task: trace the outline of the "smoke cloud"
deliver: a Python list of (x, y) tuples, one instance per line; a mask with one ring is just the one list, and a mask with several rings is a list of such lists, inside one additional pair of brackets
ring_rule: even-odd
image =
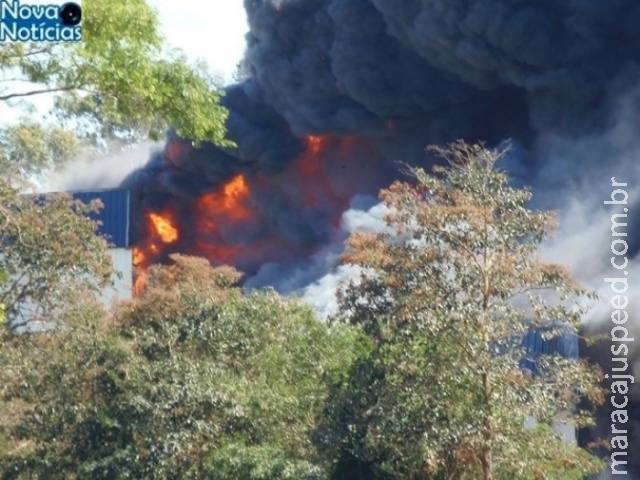
[[(640, 248), (638, 202), (640, 180), (638, 127), (640, 118), (640, 3), (629, 0), (508, 1), (496, 0), (244, 0), (250, 25), (245, 61), (252, 75), (245, 82), (227, 88), (224, 103), (229, 110), (228, 135), (239, 147), (223, 149), (208, 145), (195, 149), (189, 141), (170, 135), (165, 148), (122, 183), (132, 190), (140, 221), (133, 235), (141, 250), (139, 266), (162, 260), (173, 251), (205, 255), (215, 263), (231, 263), (247, 272), (246, 286), (271, 285), (283, 292), (302, 295), (324, 315), (336, 308), (333, 293), (339, 280), (355, 273), (336, 264), (344, 239), (352, 230), (381, 228), (381, 207), (371, 200), (379, 189), (399, 177), (398, 160), (426, 167), (434, 161), (423, 151), (427, 144), (440, 144), (460, 138), (497, 145), (511, 138), (515, 147), (503, 165), (518, 183), (534, 186), (534, 207), (559, 209), (562, 226), (557, 238), (544, 247), (546, 257), (569, 264), (587, 285), (607, 293), (603, 279), (610, 276), (611, 210), (602, 203), (611, 195), (611, 177), (629, 184), (629, 251), (634, 257), (629, 267), (634, 328), (638, 329), (636, 289), (640, 289), (640, 262), (634, 258)], [(148, 220), (149, 211), (159, 215), (180, 233), (168, 240)], [(609, 314), (604, 307), (585, 320), (589, 329), (607, 331)], [(640, 393), (636, 389), (630, 451), (638, 451)], [(610, 356), (608, 345), (600, 345), (587, 352), (607, 369)], [(640, 352), (635, 348), (629, 363), (640, 364)], [(602, 428), (610, 428), (604, 410)], [(630, 460), (639, 469), (640, 458)]]
[(74, 191), (113, 188), (118, 187), (129, 174), (135, 169), (143, 167), (148, 162), (150, 154), (161, 151), (163, 146), (150, 142), (143, 142), (132, 147), (125, 149), (118, 148), (95, 154), (91, 159), (82, 158), (70, 163), (41, 181), (39, 191), (44, 192)]

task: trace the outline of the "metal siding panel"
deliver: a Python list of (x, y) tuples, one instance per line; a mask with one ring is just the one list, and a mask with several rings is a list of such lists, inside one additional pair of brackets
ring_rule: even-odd
[(130, 199), (128, 190), (106, 190), (102, 191), (71, 192), (73, 196), (84, 203), (88, 203), (95, 199), (101, 200), (103, 207), (99, 213), (90, 215), (91, 218), (102, 223), (98, 229), (98, 233), (106, 238), (108, 242), (117, 248), (127, 248), (129, 245), (129, 215)]
[(541, 341), (539, 333), (534, 331), (529, 331), (525, 336), (523, 340), (522, 345), (524, 349), (528, 354), (532, 355), (536, 355), (541, 353)]
[[(555, 323), (539, 330), (529, 330), (522, 340), (522, 347), (525, 353), (525, 357), (520, 362), (520, 367), (531, 372), (536, 376), (538, 373), (538, 367), (537, 363), (541, 355), (558, 355), (567, 359), (575, 359), (579, 358), (579, 344), (578, 337), (574, 331), (566, 324), (555, 322)], [(544, 339), (542, 335), (545, 332), (554, 329), (559, 331), (553, 338)]]
[(114, 285), (103, 292), (102, 296), (102, 300), (107, 306), (114, 300), (132, 299), (133, 274), (132, 267), (132, 251), (128, 249), (120, 248), (118, 249), (110, 249), (108, 252), (111, 257), (114, 268), (120, 275), (119, 279), (116, 275), (113, 279)]
[[(531, 330), (525, 336), (522, 342), (522, 347), (528, 354), (534, 356), (544, 354), (556, 354), (566, 358), (578, 358), (578, 336), (566, 325), (560, 325), (556, 324), (539, 331)], [(558, 334), (551, 338), (545, 340), (542, 336), (545, 330), (551, 330), (552, 328), (559, 329)]]
[(576, 334), (571, 332), (567, 332), (562, 335), (556, 339), (556, 352), (565, 358), (575, 359), (579, 358), (579, 343), (578, 338)]

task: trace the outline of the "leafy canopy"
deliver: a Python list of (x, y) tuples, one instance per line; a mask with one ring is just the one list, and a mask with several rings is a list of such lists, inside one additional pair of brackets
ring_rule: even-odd
[[(88, 155), (87, 147), (115, 138), (125, 143), (148, 137), (156, 139), (171, 125), (179, 135), (195, 140), (231, 145), (224, 137), (227, 111), (218, 104), (222, 94), (219, 84), (203, 65), (191, 65), (179, 51), (167, 49), (159, 32), (158, 15), (144, 0), (88, 0), (83, 3), (83, 41), (78, 43), (0, 43), (0, 105), (17, 107), (22, 114), (18, 121), (0, 126), (0, 268), (8, 278), (0, 282), (0, 299), (6, 315), (14, 319), (27, 308), (48, 316), (77, 288), (84, 286), (96, 291), (109, 279), (106, 243), (95, 237), (96, 226), (85, 218), (87, 209), (59, 196), (40, 203), (33, 197), (20, 197), (35, 179), (81, 155)], [(29, 101), (44, 96), (53, 99), (52, 116), (43, 116)]]
[[(380, 194), (389, 211), (386, 221), (394, 234), (356, 233), (350, 239), (345, 262), (363, 267), (361, 279), (348, 285), (341, 294), (341, 314), (337, 320), (356, 326), (369, 338), (370, 348), (352, 368), (350, 380), (334, 386), (334, 398), (324, 416), (325, 445), (338, 471), (356, 467), (369, 469), (378, 478), (536, 479), (540, 478), (577, 479), (600, 470), (603, 465), (587, 452), (570, 443), (564, 442), (551, 426), (560, 417), (571, 425), (589, 425), (591, 420), (581, 401), (602, 402), (597, 371), (582, 360), (556, 354), (530, 358), (537, 366), (537, 375), (521, 367), (522, 360), (533, 353), (522, 350), (522, 339), (529, 330), (547, 327), (547, 336), (578, 335), (585, 302), (592, 295), (579, 286), (564, 266), (547, 263), (538, 256), (538, 246), (549, 234), (555, 221), (551, 212), (533, 212), (527, 207), (531, 192), (510, 187), (508, 177), (496, 168), (496, 163), (506, 152), (458, 142), (433, 150), (448, 162), (430, 174), (421, 169), (411, 169), (416, 183), (397, 182)], [(538, 420), (536, 427), (530, 427), (532, 417)]]
[(341, 327), (331, 328), (315, 319), (308, 307), (297, 301), (284, 300), (273, 292), (259, 292), (246, 296), (234, 285), (240, 274), (229, 268), (211, 268), (206, 260), (174, 255), (174, 265), (150, 268), (147, 287), (141, 297), (125, 304), (112, 316), (88, 302), (77, 302), (61, 315), (67, 328), (6, 338), (0, 351), (0, 399), (4, 406), (0, 413), (0, 477), (9, 479), (138, 478), (152, 479), (189, 478), (267, 480), (325, 479), (322, 468), (315, 464), (316, 452), (310, 435), (328, 392), (322, 375), (350, 362), (351, 333)]
[[(232, 145), (225, 137), (226, 110), (218, 104), (222, 94), (219, 83), (203, 64), (191, 65), (179, 50), (168, 50), (160, 33), (157, 13), (143, 0), (86, 0), (83, 4), (83, 41), (76, 43), (0, 43), (0, 102), (24, 108), (24, 117), (16, 126), (0, 129), (0, 170), (17, 174), (36, 174), (65, 161), (78, 138), (98, 142), (115, 136), (131, 141), (147, 137), (158, 140), (170, 126), (181, 136), (197, 142), (205, 141), (228, 146)], [(55, 117), (46, 123), (25, 102), (46, 94), (53, 95)]]
[(96, 235), (97, 224), (88, 217), (88, 213), (100, 207), (96, 204), (84, 205), (75, 201), (68, 195), (52, 195), (44, 197), (25, 196), (17, 189), (0, 180), (0, 302), (3, 306), (3, 312), (11, 321), (0, 328), (8, 327), (15, 330), (34, 322), (53, 321), (57, 311), (76, 299), (79, 295), (96, 296), (104, 288), (110, 285), (113, 277), (113, 271), (105, 240)]

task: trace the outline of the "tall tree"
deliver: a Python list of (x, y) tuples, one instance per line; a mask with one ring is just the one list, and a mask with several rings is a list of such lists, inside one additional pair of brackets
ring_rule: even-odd
[[(357, 472), (368, 472), (375, 478), (398, 479), (579, 479), (602, 468), (601, 462), (577, 445), (563, 441), (550, 425), (561, 416), (574, 425), (590, 424), (590, 414), (580, 403), (585, 399), (594, 404), (603, 400), (598, 371), (584, 361), (555, 354), (538, 357), (522, 348), (523, 339), (531, 330), (542, 329), (546, 338), (568, 334), (579, 335), (581, 319), (592, 293), (583, 289), (563, 266), (544, 262), (538, 254), (538, 246), (551, 233), (555, 220), (550, 211), (534, 212), (527, 208), (532, 193), (510, 187), (508, 177), (494, 167), (505, 152), (457, 142), (444, 148), (432, 148), (449, 163), (430, 174), (420, 169), (412, 169), (416, 183), (396, 182), (380, 196), (390, 210), (386, 220), (395, 234), (353, 234), (344, 261), (362, 267), (362, 277), (345, 288), (341, 295), (341, 321), (357, 326), (369, 339), (369, 348), (352, 368), (350, 381), (334, 385), (334, 398), (326, 413), (320, 437), (336, 463), (337, 477), (358, 479)], [(522, 368), (523, 359), (535, 364), (535, 370)]]

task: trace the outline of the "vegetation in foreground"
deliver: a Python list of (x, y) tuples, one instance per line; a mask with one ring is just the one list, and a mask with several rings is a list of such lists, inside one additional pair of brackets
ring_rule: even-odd
[[(564, 330), (576, 331), (588, 295), (561, 266), (546, 264), (537, 257), (537, 247), (553, 229), (552, 215), (527, 209), (530, 192), (510, 188), (506, 177), (494, 168), (502, 153), (459, 142), (435, 151), (449, 161), (448, 167), (431, 173), (413, 169), (414, 183), (396, 183), (380, 194), (390, 211), (387, 221), (394, 235), (353, 235), (343, 261), (362, 267), (362, 277), (340, 290), (340, 314), (329, 323), (317, 322), (308, 306), (267, 291), (247, 294), (235, 285), (240, 275), (230, 268), (212, 268), (202, 259), (175, 256), (173, 265), (151, 269), (148, 288), (141, 297), (107, 312), (96, 299), (112, 275), (104, 241), (95, 236), (95, 225), (85, 217), (89, 208), (60, 195), (42, 201), (23, 195), (38, 177), (105, 144), (129, 144), (145, 138), (158, 139), (170, 124), (183, 137), (227, 146), (219, 82), (201, 65), (190, 65), (179, 52), (168, 50), (158, 31), (158, 17), (145, 1), (85, 0), (84, 43), (73, 45), (0, 44), (1, 104), (23, 107), (20, 120), (0, 126), (0, 443), (0, 476), (5, 479), (434, 479), (580, 479), (603, 468), (590, 453), (561, 441), (549, 425), (560, 412), (578, 425), (589, 424), (589, 412), (580, 410), (583, 399), (596, 406), (602, 400), (597, 371), (582, 362), (555, 356), (528, 359), (537, 364), (538, 376), (518, 367), (524, 355), (519, 341), (529, 329), (562, 319)], [(54, 108), (49, 121), (36, 114), (28, 100), (53, 94)], [(538, 419), (536, 427), (525, 427), (525, 419)]]
[[(581, 361), (554, 356), (537, 357), (538, 375), (520, 368), (520, 339), (529, 329), (562, 319), (564, 329), (577, 330), (586, 293), (560, 265), (547, 264), (537, 257), (537, 247), (554, 227), (551, 214), (527, 210), (530, 192), (509, 188), (508, 178), (494, 167), (502, 153), (459, 142), (437, 150), (449, 163), (432, 174), (414, 169), (415, 183), (396, 183), (381, 193), (393, 234), (356, 234), (350, 239), (344, 261), (362, 267), (362, 277), (340, 290), (340, 315), (326, 323), (315, 320), (308, 306), (267, 291), (247, 294), (235, 286), (240, 274), (229, 268), (210, 268), (203, 259), (176, 256), (171, 266), (152, 268), (145, 294), (111, 312), (104, 311), (90, 290), (70, 290), (78, 264), (100, 279), (103, 265), (51, 260), (70, 254), (57, 242), (43, 243), (39, 252), (27, 248), (29, 236), (15, 235), (3, 249), (27, 242), (13, 257), (35, 267), (30, 277), (48, 271), (41, 289), (28, 297), (29, 302), (49, 302), (57, 278), (68, 280), (61, 292), (75, 291), (75, 295), (55, 294), (55, 308), (46, 308), (49, 329), (19, 333), (5, 320), (0, 341), (0, 475), (7, 479), (47, 478), (252, 479), (581, 479), (604, 466), (585, 450), (562, 442), (549, 425), (560, 412), (577, 425), (589, 424), (590, 413), (579, 408), (583, 399), (595, 405), (603, 400), (596, 370)], [(26, 229), (35, 228), (46, 239), (54, 239), (61, 225), (43, 216), (37, 224), (32, 216), (16, 217), (4, 198), (0, 200), (0, 230), (5, 236), (16, 222)], [(82, 220), (82, 212), (68, 211), (70, 221), (63, 226), (81, 239), (87, 254), (104, 255), (104, 243), (84, 241), (94, 226)], [(5, 297), (13, 284), (5, 279), (0, 292)], [(539, 419), (535, 427), (524, 426), (530, 416)]]

